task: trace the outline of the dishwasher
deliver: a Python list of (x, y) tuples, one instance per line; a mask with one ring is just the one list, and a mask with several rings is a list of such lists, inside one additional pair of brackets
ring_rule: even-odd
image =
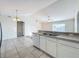
[(37, 33), (33, 33), (32, 39), (33, 41), (33, 45), (38, 48), (40, 48), (40, 38), (38, 34)]

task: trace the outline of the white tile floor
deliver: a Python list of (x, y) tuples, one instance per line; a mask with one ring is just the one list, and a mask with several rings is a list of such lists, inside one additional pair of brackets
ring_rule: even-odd
[(16, 39), (13, 39), (3, 40), (2, 45), (0, 50), (1, 54), (0, 53), (1, 58), (48, 58), (50, 57), (46, 55), (46, 54), (39, 50), (34, 47), (33, 48), (33, 43), (31, 39), (32, 38), (26, 37), (20, 37)]

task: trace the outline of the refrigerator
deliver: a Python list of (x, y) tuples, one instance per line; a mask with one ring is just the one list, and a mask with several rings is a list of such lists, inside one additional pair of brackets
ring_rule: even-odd
[(0, 22), (0, 47), (1, 49), (2, 37), (2, 27)]

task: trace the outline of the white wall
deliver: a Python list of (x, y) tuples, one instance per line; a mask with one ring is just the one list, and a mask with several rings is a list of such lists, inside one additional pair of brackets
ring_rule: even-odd
[(31, 36), (33, 32), (38, 32), (36, 31), (40, 30), (40, 22), (36, 21), (36, 18), (33, 16), (29, 16), (25, 18), (27, 19), (23, 22), (25, 22), (25, 36)]
[(52, 31), (52, 23), (50, 22), (41, 22), (41, 30)]
[(0, 16), (0, 20), (2, 27), (3, 39), (3, 40), (15, 38), (17, 37), (17, 32), (16, 29), (17, 31), (16, 27), (17, 29), (16, 25), (17, 25), (15, 21), (12, 20), (12, 18), (5, 16)]
[[(79, 11), (79, 0), (58, 0), (57, 2), (54, 3), (55, 3), (48, 6), (46, 8), (44, 8), (35, 13), (34, 15), (39, 16), (41, 19), (40, 19), (41, 21), (47, 21), (48, 20), (48, 16), (50, 16), (50, 18), (52, 21), (61, 21), (61, 20), (66, 20), (66, 19), (74, 18), (77, 17), (76, 14)], [(69, 25), (71, 27), (72, 26), (77, 30), (75, 32), (78, 32), (78, 28), (76, 28), (76, 27), (79, 27), (77, 26), (78, 24), (76, 24), (76, 23), (79, 23), (77, 22), (75, 23), (76, 25), (75, 27), (73, 26), (73, 24)], [(43, 18), (45, 18), (44, 20)], [(74, 30), (72, 29), (72, 31)], [(75, 19), (76, 20), (77, 18)], [(78, 21), (78, 20), (77, 20)], [(71, 28), (70, 28), (71, 29)], [(70, 31), (70, 30), (69, 31)]]
[[(13, 21), (13, 18), (6, 16), (0, 16), (0, 21), (2, 26), (3, 36), (3, 40), (10, 39), (17, 38), (17, 25), (16, 21)], [(24, 23), (24, 36), (31, 36), (32, 34), (32, 32), (37, 32), (40, 28), (40, 24), (37, 20), (36, 22), (36, 18), (32, 16), (24, 17), (26, 16), (20, 16), (20, 18)]]
[[(54, 24), (65, 24), (65, 31), (68, 32), (75, 32), (75, 19), (67, 19), (69, 20), (65, 20), (52, 22), (52, 26)], [(53, 31), (53, 28), (52, 29)]]

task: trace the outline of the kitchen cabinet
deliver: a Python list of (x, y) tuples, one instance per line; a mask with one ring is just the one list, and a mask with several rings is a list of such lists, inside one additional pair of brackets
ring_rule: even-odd
[(40, 49), (41, 49), (52, 56), (56, 57), (56, 39), (50, 38), (51, 37), (40, 36)]
[(70, 41), (66, 41), (69, 39), (65, 40), (64, 39), (62, 40), (57, 40), (58, 42), (58, 44), (62, 44), (68, 46), (75, 48), (78, 48), (79, 50), (79, 43), (74, 42)]
[(46, 51), (46, 37), (44, 36), (40, 36), (40, 49), (43, 49), (41, 50)]
[[(52, 41), (48, 39), (47, 40), (47, 47), (46, 45), (47, 53), (48, 53), (54, 57), (56, 57), (56, 42)], [(51, 39), (52, 39), (52, 38), (51, 37)]]
[[(68, 38), (64, 37), (62, 38), (62, 36), (61, 37), (60, 36), (49, 36), (48, 34), (47, 35), (38, 35), (38, 34), (35, 34), (33, 35), (33, 42), (34, 42), (34, 46), (35, 46), (41, 49), (42, 50), (52, 56), (52, 57), (56, 57), (56, 58), (79, 58), (79, 43), (76, 40), (78, 40), (77, 38), (75, 39), (73, 38), (72, 40), (71, 38), (68, 37)], [(74, 41), (75, 40), (75, 41)]]
[(40, 29), (39, 33), (40, 41), (40, 49), (47, 53), (53, 57), (60, 58), (79, 58), (79, 33), (75, 33), (71, 32), (70, 33), (66, 32), (60, 32), (46, 31), (41, 31)]
[(60, 58), (79, 58), (79, 49), (71, 47), (66, 45), (60, 44), (58, 44), (57, 49), (57, 57)]

